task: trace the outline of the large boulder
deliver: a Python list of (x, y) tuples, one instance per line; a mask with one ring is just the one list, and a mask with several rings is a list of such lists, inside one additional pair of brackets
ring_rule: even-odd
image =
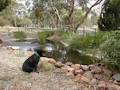
[(55, 66), (54, 66), (56, 62), (55, 60), (51, 58), (42, 57), (41, 56), (40, 61), (38, 64), (38, 71), (42, 70), (43, 71), (53, 71), (55, 68)]

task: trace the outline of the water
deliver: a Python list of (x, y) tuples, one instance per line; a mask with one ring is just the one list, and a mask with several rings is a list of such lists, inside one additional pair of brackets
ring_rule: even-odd
[(63, 63), (68, 62), (76, 63), (85, 64), (92, 64), (94, 59), (97, 59), (95, 58), (90, 56), (84, 55), (79, 52), (76, 50), (69, 49), (68, 47), (64, 48), (63, 48), (59, 50), (55, 47), (55, 45), (48, 43), (50, 44), (48, 44), (44, 47), (49, 48), (49, 51), (47, 52), (47, 56), (55, 59), (55, 60), (63, 62)]
[(22, 42), (10, 42), (5, 45), (8, 47), (10, 47), (14, 48), (25, 51), (36, 49), (40, 48), (39, 42), (38, 44), (37, 42), (35, 43), (28, 41), (24, 41)]
[(63, 63), (68, 62), (76, 63), (85, 64), (91, 64), (93, 63), (93, 59), (95, 58), (89, 56), (83, 55), (79, 52), (76, 50), (77, 51), (67, 48), (63, 48), (58, 50), (56, 46), (54, 44), (50, 43), (46, 43), (43, 47), (41, 44), (40, 46), (38, 42), (30, 41), (24, 41), (22, 42), (10, 42), (5, 45), (8, 47), (13, 47), (20, 50), (25, 51), (36, 49), (42, 48), (46, 50), (47, 51), (46, 56), (52, 58), (56, 59), (55, 60), (63, 62)]

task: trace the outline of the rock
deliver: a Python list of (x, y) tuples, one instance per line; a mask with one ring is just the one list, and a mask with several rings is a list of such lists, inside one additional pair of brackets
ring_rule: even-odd
[(114, 75), (113, 76), (112, 78), (118, 82), (120, 82), (120, 73), (118, 73)]
[(73, 63), (71, 62), (66, 62), (66, 65), (71, 66), (72, 66)]
[(55, 70), (55, 66), (53, 64), (49, 63), (43, 63), (40, 67), (39, 69), (43, 71), (51, 71)]
[(98, 83), (97, 79), (92, 79), (90, 83), (92, 86), (96, 86)]
[(41, 59), (39, 63), (38, 64), (38, 72), (39, 70), (46, 71), (53, 71), (55, 68), (54, 63), (55, 63), (54, 59), (49, 58), (41, 57)]
[(89, 84), (90, 82), (90, 80), (86, 77), (83, 76), (83, 75), (77, 74), (79, 75), (75, 76), (75, 81), (83, 84)]
[(114, 84), (109, 82), (101, 81), (100, 81), (98, 85), (96, 90), (120, 90), (120, 86)]
[(81, 65), (81, 69), (85, 70), (83, 71), (88, 71), (89, 70), (89, 66), (85, 65)]
[(56, 60), (55, 60), (52, 58), (41, 57), (40, 60), (42, 62), (48, 62), (55, 65), (56, 64)]
[(55, 67), (60, 68), (64, 66), (64, 64), (60, 62), (56, 62)]
[(74, 80), (78, 82), (80, 82), (81, 76), (83, 75), (80, 74), (78, 74), (76, 75)]
[(0, 40), (0, 44), (4, 43), (3, 42), (1, 38)]
[(103, 68), (104, 75), (109, 79), (110, 77), (111, 79), (112, 73), (113, 72), (105, 68)]
[(109, 90), (107, 89), (106, 88), (106, 82), (102, 81), (101, 80), (98, 84), (97, 89), (95, 90)]
[(98, 80), (101, 80), (103, 78), (102, 74), (94, 74), (93, 77)]
[(93, 79), (92, 74), (90, 71), (88, 71), (83, 74), (84, 75), (79, 74), (75, 76), (75, 81), (79, 82), (83, 84), (90, 84), (91, 82), (92, 77)]
[(81, 69), (78, 70), (75, 70), (75, 75), (82, 74), (85, 72)]
[(90, 81), (87, 77), (81, 76), (80, 81), (83, 85), (85, 83), (88, 84), (90, 83)]
[(89, 79), (90, 81), (93, 77), (93, 76), (91, 72), (92, 71), (87, 71), (82, 75), (85, 77)]
[(89, 69), (91, 70), (94, 69), (95, 65), (89, 65)]
[(71, 72), (68, 72), (66, 75), (73, 78), (74, 76), (75, 75)]
[(61, 69), (65, 71), (65, 73), (67, 73), (72, 72), (74, 75), (75, 69), (70, 67), (70, 66), (65, 65), (65, 66), (61, 68)]
[(70, 66), (76, 70), (79, 70), (81, 66), (79, 65), (81, 64), (74, 64)]
[(94, 69), (90, 70), (93, 72), (91, 73), (98, 74), (99, 74), (103, 72), (101, 68), (97, 66), (95, 66)]

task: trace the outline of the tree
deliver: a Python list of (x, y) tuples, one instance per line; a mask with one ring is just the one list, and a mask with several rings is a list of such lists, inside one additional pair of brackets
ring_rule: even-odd
[(98, 21), (99, 29), (103, 31), (104, 31), (118, 30), (119, 29), (120, 31), (120, 0), (106, 0), (104, 3), (101, 13), (100, 17)]
[(83, 17), (78, 23), (75, 28), (75, 32), (79, 27), (79, 26), (83, 24), (88, 15), (93, 8), (101, 3), (103, 0), (96, 0), (96, 2), (88, 9)]
[(7, 7), (9, 5), (10, 1), (11, 0), (0, 0), (0, 11), (1, 11)]

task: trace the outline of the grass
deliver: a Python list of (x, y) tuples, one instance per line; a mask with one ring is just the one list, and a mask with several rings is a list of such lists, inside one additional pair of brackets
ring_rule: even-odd
[(39, 43), (44, 45), (47, 41), (47, 37), (51, 36), (51, 35), (54, 33), (50, 31), (46, 31), (44, 32), (38, 32), (38, 41)]
[(26, 34), (22, 31), (17, 31), (13, 33), (14, 37), (17, 39), (19, 40), (17, 41), (24, 41), (26, 37)]

